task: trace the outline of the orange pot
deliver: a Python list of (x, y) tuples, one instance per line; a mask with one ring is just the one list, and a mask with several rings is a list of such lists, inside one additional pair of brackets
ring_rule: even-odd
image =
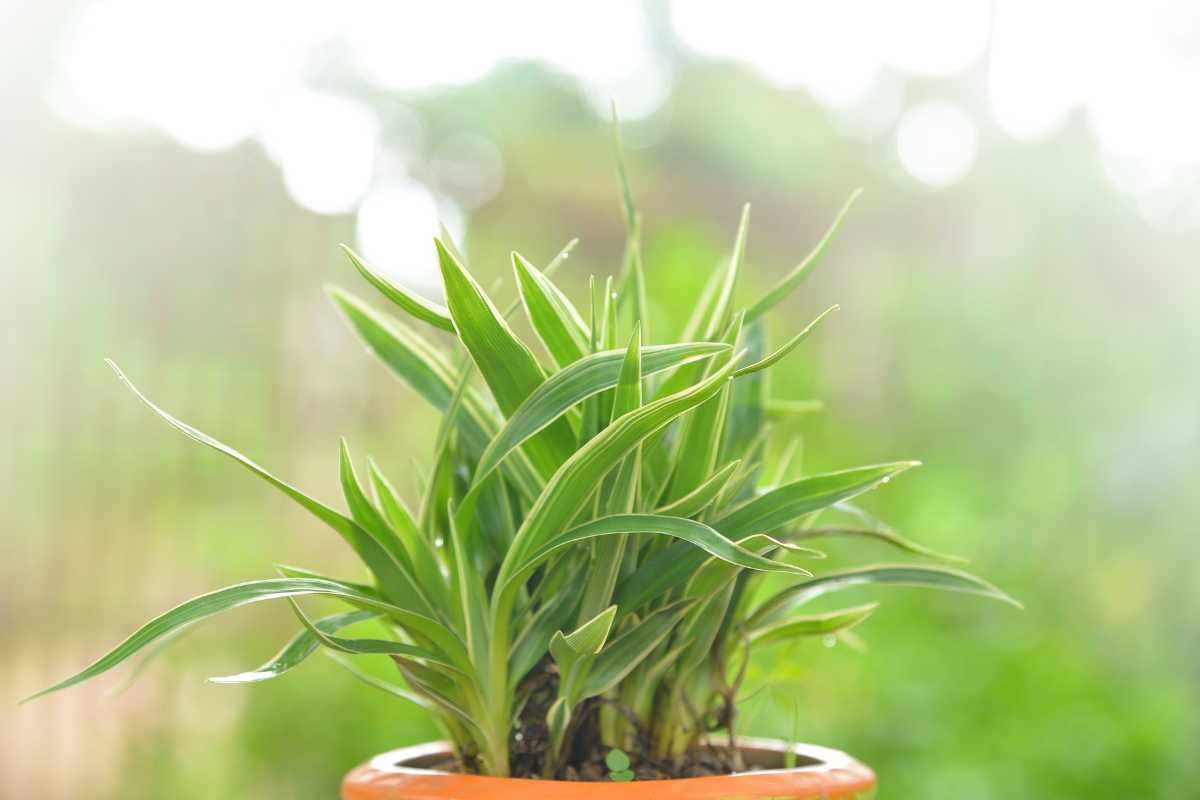
[[(794, 745), (798, 766), (791, 769), (772, 769), (728, 775), (670, 780), (619, 782), (576, 782), (502, 778), (448, 773), (428, 768), (432, 764), (441, 763), (450, 750), (445, 743), (437, 742), (383, 753), (349, 773), (342, 784), (342, 800), (751, 800), (755, 798), (778, 800), (800, 800), (804, 798), (856, 798), (862, 800), (874, 796), (875, 778), (873, 771), (840, 751), (809, 745)], [(786, 745), (772, 740), (742, 739), (743, 750), (750, 761), (769, 765), (782, 764)]]

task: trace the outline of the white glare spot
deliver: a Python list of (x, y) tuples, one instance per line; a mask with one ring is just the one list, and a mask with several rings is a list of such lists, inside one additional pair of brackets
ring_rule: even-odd
[(897, 150), (900, 162), (908, 173), (921, 182), (935, 186), (950, 185), (964, 176), (973, 165), (977, 150), (977, 138), (976, 127), (969, 117), (957, 108), (944, 102), (927, 102), (909, 110), (902, 117), (897, 130)]
[(882, 66), (879, 56), (878, 25), (862, 25), (863, 10), (853, 3), (782, 3), (775, 0), (744, 0), (736, 8), (728, 4), (684, 2), (672, 3), (672, 23), (680, 38), (691, 47), (714, 56), (737, 59), (749, 63), (777, 85), (804, 88), (824, 103), (836, 107), (847, 107), (862, 101), (872, 89)]
[(213, 0), (204, 4), (137, 0), (97, 0), (85, 5), (69, 23), (59, 45), (57, 71), (51, 82), (51, 104), (72, 121), (97, 128), (143, 124), (157, 128), (187, 147), (203, 150), (225, 149), (249, 137), (258, 125), (262, 108), (279, 92), (297, 83), (310, 49), (326, 29), (318, 6), (301, 3), (299, 8), (279, 0), (245, 3), (234, 0)]
[(1015, 138), (1026, 140), (1048, 136), (1061, 128), (1075, 99), (1072, 84), (1077, 81), (1079, 68), (1074, 59), (1063, 58), (1062, 42), (1071, 36), (1076, 21), (1069, 5), (1039, 3), (1016, 0), (999, 4), (996, 10), (994, 34), (988, 68), (988, 92), (992, 113), (999, 127)]
[(659, 60), (649, 60), (634, 68), (631, 72), (615, 80), (590, 82), (584, 90), (594, 111), (603, 118), (609, 118), (613, 102), (622, 120), (628, 122), (642, 119), (654, 113), (668, 101), (672, 86), (671, 70)]
[(344, 16), (345, 36), (352, 59), (366, 79), (382, 89), (401, 90), (448, 84), (470, 83), (484, 76), (500, 56), (504, 45), (502, 29), (497, 29), (502, 4), (481, 3), (472, 5), (453, 0), (415, 5), (391, 2), (351, 4), (352, 11)]
[(870, 24), (885, 33), (880, 37), (880, 45), (889, 66), (909, 72), (934, 76), (955, 74), (972, 65), (984, 52), (990, 29), (992, 0), (907, 0), (907, 2), (882, 2), (861, 4), (860, 11), (869, 13), (873, 18)]
[(367, 260), (401, 284), (435, 300), (442, 297), (442, 284), (432, 241), (439, 233), (439, 218), (458, 242), (462, 240), (463, 221), (460, 213), (446, 202), (440, 205), (426, 187), (412, 182), (400, 182), (373, 189), (366, 195), (358, 211), (356, 222), (356, 238), (359, 250)]
[(289, 94), (274, 105), (258, 135), (270, 157), (282, 166), (285, 186), (292, 198), (303, 207), (320, 214), (338, 214), (352, 211), (369, 186), (379, 148), (380, 126), (374, 111), (361, 102), (338, 96), (303, 90)]

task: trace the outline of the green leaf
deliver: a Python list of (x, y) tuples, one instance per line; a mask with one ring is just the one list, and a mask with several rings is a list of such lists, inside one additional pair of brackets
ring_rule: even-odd
[(462, 535), (455, 523), (455, 515), (452, 507), (448, 515), (451, 549), (454, 557), (453, 568), (454, 581), (461, 609), (460, 617), (465, 627), (463, 635), (473, 662), (483, 667), (488, 649), (489, 635), (487, 613), (487, 596), (482, 580), (474, 566), (472, 554), (465, 548)]
[[(556, 373), (539, 386), (512, 415), (481, 456), (475, 472), (475, 483), (480, 482), (520, 444), (559, 418), (576, 404), (617, 384), (627, 352), (620, 350), (609, 350), (589, 355)], [(642, 377), (728, 349), (728, 345), (709, 343), (686, 343), (682, 344), (641, 347)]]
[[(728, 383), (717, 395), (698, 407), (685, 418), (680, 428), (678, 452), (675, 456), (676, 467), (669, 488), (668, 499), (673, 500), (687, 495), (703, 484), (714, 471), (721, 451), (729, 405), (732, 383)], [(724, 333), (722, 340), (731, 346), (739, 340), (741, 331), (741, 316), (739, 313)], [(705, 371), (710, 374), (725, 363), (729, 357), (726, 353), (712, 358)]]
[(629, 757), (621, 750), (614, 748), (609, 750), (605, 757), (605, 761), (606, 765), (610, 771), (617, 772), (623, 771), (629, 768), (631, 763)]
[[(755, 451), (760, 441), (764, 441), (767, 434), (765, 404), (767, 382), (765, 373), (750, 373), (734, 379), (732, 387), (723, 445), (720, 456), (722, 462), (740, 458), (751, 476), (751, 480), (757, 480), (760, 469), (755, 458)], [(746, 325), (743, 318), (742, 336), (739, 346), (747, 351), (746, 362), (760, 361), (766, 355), (766, 331), (763, 322)], [(725, 493), (725, 499), (732, 499), (737, 496), (733, 491)]]
[(397, 534), (412, 561), (414, 573), (423, 588), (433, 596), (443, 598), (446, 583), (437, 554), (428, 538), (419, 530), (409, 510), (374, 460), (368, 457), (368, 469), (374, 491), (381, 509), (392, 530)]
[(674, 516), (687, 517), (694, 517), (708, 507), (721, 493), (741, 463), (739, 459), (725, 465), (710, 476), (701, 485), (682, 497), (656, 509), (655, 513)]
[(614, 147), (623, 215), (626, 224), (627, 230), (631, 232), (636, 221), (637, 215), (632, 197), (625, 164), (625, 157), (620, 130), (620, 122), (618, 117), (616, 104), (613, 100), (611, 107)]
[[(691, 597), (704, 597), (710, 594), (743, 572), (743, 567), (693, 552), (693, 556), (703, 556), (703, 560), (695, 562), (690, 558), (686, 559), (689, 567), (685, 595)], [(738, 540), (736, 544), (746, 550), (764, 557), (774, 557), (782, 551), (793, 554), (800, 554), (819, 559), (827, 557), (823, 552), (776, 539), (766, 534), (754, 534)]]
[(512, 261), (522, 300), (531, 324), (559, 368), (564, 367), (582, 358), (589, 350), (589, 332), (576, 308), (557, 287), (521, 255), (513, 251)]
[[(438, 251), (448, 304), (460, 338), (490, 389), (501, 411), (506, 415), (512, 414), (520, 405), (544, 380), (544, 374), (531, 351), (515, 335), (478, 284), (446, 249), (438, 242)], [(530, 458), (543, 474), (548, 476), (567, 458), (574, 446), (574, 435), (566, 421), (560, 420), (552, 423), (525, 445)]]
[(793, 521), (803, 515), (866, 492), (920, 463), (909, 461), (863, 467), (804, 478), (769, 491), (739, 506), (716, 521), (715, 526), (730, 538), (738, 538), (753, 533), (769, 531)]
[[(258, 682), (275, 678), (295, 668), (319, 648), (321, 642), (306, 626), (272, 658), (255, 670), (231, 675), (208, 678), (209, 683), (225, 685)], [(360, 610), (333, 615), (319, 620), (315, 623), (315, 627), (324, 633), (333, 634), (343, 628), (365, 620), (377, 617), (379, 613), (375, 611), (364, 611)]]
[(616, 638), (600, 651), (584, 683), (582, 698), (592, 697), (606, 692), (613, 688), (657, 648), (675, 628), (681, 618), (694, 604), (694, 600), (686, 599), (668, 605), (652, 613), (639, 623)]
[(748, 638), (751, 645), (760, 647), (801, 637), (827, 635), (846, 630), (860, 623), (873, 613), (879, 604), (872, 603), (856, 607), (822, 614), (791, 618), (785, 621), (755, 628), (750, 631)]
[(429, 712), (435, 711), (436, 707), (429, 699), (391, 683), (381, 680), (358, 668), (343, 656), (334, 651), (324, 651), (330, 659), (366, 685), (379, 689), (399, 698), (414, 704)]
[(402, 605), (414, 608), (432, 616), (437, 616), (440, 611), (439, 603), (441, 586), (440, 582), (424, 588), (414, 575), (412, 561), (401, 540), (380, 513), (369, 501), (357, 478), (346, 440), (342, 438), (340, 444), (340, 477), (345, 498), (355, 522), (373, 538), (399, 566), (399, 571), (403, 574), (406, 592), (401, 597)]
[(968, 560), (958, 556), (942, 553), (923, 546), (889, 529), (883, 528), (841, 527), (826, 527), (799, 530), (785, 535), (791, 541), (819, 538), (841, 538), (850, 537), (874, 539), (911, 553), (952, 564), (967, 564)]
[(658, 534), (684, 540), (717, 558), (750, 569), (773, 572), (783, 572), (801, 575), (812, 575), (808, 571), (800, 567), (762, 557), (741, 547), (712, 528), (698, 521), (677, 517), (635, 513), (611, 515), (590, 521), (555, 536), (514, 570), (514, 575), (520, 575), (535, 567), (556, 551), (570, 544), (601, 536), (621, 534)]
[(632, 323), (641, 327), (644, 341), (649, 341), (648, 326), (648, 305), (641, 249), (641, 227), (639, 218), (627, 238), (620, 282), (618, 290), (620, 307), (631, 305)]
[[(415, 333), (395, 320), (387, 320), (354, 297), (334, 287), (327, 287), (328, 294), (351, 326), (374, 354), (399, 378), (443, 414), (450, 408), (460, 377), (442, 354)], [(461, 408), (454, 419), (464, 443), (472, 452), (481, 453), (500, 426), (479, 395), (470, 387), (466, 387)], [(505, 476), (528, 497), (535, 497), (540, 490), (542, 479), (522, 454), (506, 461), (504, 466)]]
[[(583, 590), (579, 616), (581, 622), (596, 614), (611, 603), (612, 594), (624, 561), (628, 545), (626, 536), (618, 536), (604, 547), (594, 548), (587, 580)], [(601, 508), (604, 513), (628, 513), (634, 510), (640, 478), (640, 444), (603, 483), (600, 494)], [(642, 374), (640, 329), (637, 325), (629, 341), (614, 394), (610, 422), (640, 407)]]
[(358, 592), (375, 597), (380, 600), (384, 599), (377, 589), (373, 586), (330, 576), (313, 570), (277, 563), (273, 565), (276, 571), (281, 577), (296, 578), (309, 578), (333, 582), (350, 588)]
[(714, 296), (708, 318), (708, 322), (703, 339), (712, 340), (729, 324), (733, 313), (734, 295), (743, 260), (751, 206), (747, 203), (743, 207), (734, 247), (728, 266), (725, 271)]
[(700, 599), (700, 603), (694, 612), (689, 615), (677, 633), (675, 640), (688, 643), (678, 662), (678, 671), (685, 675), (708, 660), (712, 658), (715, 642), (732, 601), (736, 586), (735, 581), (731, 579)]
[[(111, 651), (80, 672), (26, 698), (23, 702), (69, 687), (104, 673), (121, 663), (148, 645), (178, 629), (219, 613), (244, 605), (261, 601), (305, 595), (325, 595), (343, 599), (359, 607), (388, 614), (403, 625), (413, 624), (418, 615), (347, 586), (326, 580), (291, 578), (279, 578), (242, 583), (202, 595), (187, 601), (148, 622)], [(423, 633), (434, 629), (438, 624), (428, 619), (429, 626), (413, 625)], [(441, 643), (454, 643), (439, 634)]]
[(324, 646), (337, 651), (354, 655), (387, 655), (406, 658), (414, 658), (445, 666), (452, 666), (444, 657), (423, 648), (392, 640), (354, 638), (352, 639), (336, 636), (320, 629), (310, 621), (293, 598), (289, 597), (287, 599), (295, 614), (305, 628)]
[(738, 370), (734, 374), (734, 379), (769, 368), (786, 356), (797, 346), (806, 339), (819, 323), (832, 312), (839, 309), (839, 305), (834, 305), (824, 311), (799, 333), (782, 346), (763, 359)]
[(642, 340), (640, 324), (635, 324), (633, 332), (627, 345), (618, 376), (610, 423), (625, 414), (641, 406), (642, 402), (642, 376), (648, 372), (643, 368), (642, 356), (643, 356)]
[(761, 299), (746, 312), (747, 323), (759, 318), (788, 296), (807, 276), (810, 271), (819, 263), (842, 222), (853, 204), (862, 193), (862, 189), (857, 189), (852, 193), (823, 237), (805, 259), (785, 276)]
[(412, 316), (445, 331), (453, 333), (455, 328), (447, 308), (431, 301), (392, 282), (381, 272), (370, 265), (362, 259), (350, 248), (344, 244), (340, 246), (359, 273), (383, 295)]
[(617, 606), (610, 606), (582, 625), (571, 633), (564, 636), (564, 642), (575, 652), (579, 654), (596, 654), (602, 649), (607, 639), (616, 615)]
[(149, 400), (123, 373), (113, 361), (105, 360), (118, 376), (143, 403), (169, 424), (192, 439), (228, 456), (287, 495), (342, 536), (351, 546), (379, 581), (385, 594), (395, 602), (403, 602), (412, 596), (412, 581), (388, 552), (355, 522), (316, 500), (272, 474), (239, 452), (210, 436), (172, 416)]
[(746, 622), (752, 628), (763, 625), (790, 609), (800, 606), (821, 595), (851, 587), (870, 584), (885, 584), (911, 586), (974, 594), (992, 598), (1020, 607), (1020, 603), (987, 581), (962, 571), (940, 566), (874, 565), (830, 573), (783, 589), (760, 604)]
[(510, 686), (515, 687), (546, 653), (550, 642), (556, 631), (568, 623), (578, 602), (578, 588), (573, 585), (566, 585), (542, 605), (514, 641), (508, 660)]

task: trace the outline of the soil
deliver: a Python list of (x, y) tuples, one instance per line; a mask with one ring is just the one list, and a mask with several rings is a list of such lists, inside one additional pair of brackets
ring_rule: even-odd
[[(529, 695), (509, 743), (511, 777), (543, 780), (545, 762), (549, 747), (549, 737), (545, 722), (547, 712), (556, 697), (558, 678), (555, 666), (548, 659), (532, 671), (522, 687), (522, 693)], [(729, 774), (744, 769), (734, 748), (716, 743), (709, 744), (692, 749), (679, 760), (657, 761), (645, 756), (651, 750), (645, 731), (639, 731), (637, 747), (627, 750), (636, 780), (671, 779)], [(553, 777), (558, 780), (579, 781), (608, 781), (610, 772), (605, 763), (608, 748), (601, 744), (599, 734), (599, 713), (605, 702), (595, 697), (576, 709), (573, 729), (568, 735), (570, 750), (564, 767)], [(472, 773), (477, 771), (475, 763), (449, 764), (437, 767), (447, 771)]]

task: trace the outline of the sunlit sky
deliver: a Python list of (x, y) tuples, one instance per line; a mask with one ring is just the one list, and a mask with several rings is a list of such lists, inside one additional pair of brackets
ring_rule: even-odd
[[(253, 139), (280, 168), (281, 180), (295, 203), (320, 214), (355, 213), (358, 245), (385, 270), (428, 242), (439, 218), (460, 232), (472, 209), (487, 202), (503, 181), (503, 164), (495, 145), (475, 135), (453, 138), (422, 151), (421, 121), (414, 113), (406, 135), (383, 140), (376, 110), (359, 98), (318, 91), (309, 82), (313, 65), (331, 52), (344, 53), (364, 82), (399, 95), (478, 81), (504, 60), (537, 60), (567, 76), (600, 115), (614, 99), (627, 120), (669, 112), (672, 67), (653, 48), (643, 7), (639, 2), (571, 3), (537, 0), (486, 3), (445, 0), (420, 5), (356, 0), (334, 3), (294, 0), (90, 0), (67, 20), (59, 40), (56, 74), (44, 90), (48, 104), (73, 124), (116, 133), (153, 128), (195, 151), (219, 151)], [(968, 176), (992, 127), (1013, 140), (1032, 141), (1055, 135), (1074, 111), (1081, 111), (1094, 133), (1110, 180), (1134, 197), (1149, 222), (1163, 229), (1200, 225), (1200, 2), (1083, 3), (1076, 0), (852, 0), (835, 3), (788, 3), (752, 0), (731, 4), (675, 1), (668, 22), (682, 46), (707, 57), (743, 62), (779, 86), (814, 96), (850, 134), (886, 141), (895, 160), (913, 180), (937, 190)], [(968, 108), (955, 100), (960, 92), (906, 99), (905, 82), (912, 78), (953, 80), (962, 75), (978, 75), (987, 101)], [(417, 288), (436, 292), (436, 275), (402, 275)], [(437, 175), (455, 196), (411, 177)], [(414, 163), (430, 150), (434, 164)]]

